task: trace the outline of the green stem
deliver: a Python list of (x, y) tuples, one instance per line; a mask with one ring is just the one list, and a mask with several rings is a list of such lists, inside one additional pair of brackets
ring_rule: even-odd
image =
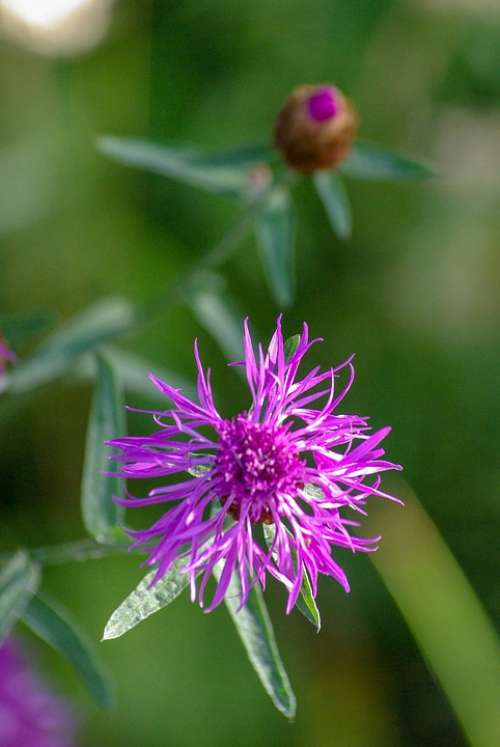
[[(42, 564), (47, 565), (54, 565), (62, 563), (75, 561), (76, 562), (92, 559), (97, 559), (111, 555), (125, 554), (128, 550), (128, 545), (124, 543), (104, 544), (100, 544), (90, 539), (77, 540), (77, 541), (45, 546), (41, 546), (28, 551), (31, 557)], [(4, 562), (11, 558), (15, 551), (0, 553), (0, 561)]]
[(133, 325), (146, 322), (158, 314), (166, 311), (175, 304), (184, 302), (187, 295), (206, 270), (211, 270), (226, 262), (248, 235), (256, 219), (265, 206), (270, 190), (276, 186), (276, 182), (273, 182), (258, 193), (252, 200), (247, 203), (247, 207), (239, 219), (215, 246), (202, 257), (195, 268), (179, 278), (155, 298), (151, 299), (138, 309)]

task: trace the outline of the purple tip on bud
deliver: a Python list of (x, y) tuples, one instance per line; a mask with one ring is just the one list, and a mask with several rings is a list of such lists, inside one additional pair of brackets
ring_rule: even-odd
[(337, 114), (339, 107), (338, 100), (336, 96), (335, 89), (329, 86), (318, 89), (310, 96), (307, 102), (310, 117), (314, 120), (320, 122), (330, 119)]

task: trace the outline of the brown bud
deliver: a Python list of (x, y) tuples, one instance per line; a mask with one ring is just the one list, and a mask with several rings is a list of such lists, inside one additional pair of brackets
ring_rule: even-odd
[(330, 85), (304, 85), (295, 89), (287, 99), (284, 106), (278, 115), (275, 128), (274, 139), (275, 146), (281, 151), (286, 161), (295, 169), (304, 173), (308, 173), (321, 169), (334, 169), (348, 156), (357, 131), (358, 117), (354, 108), (338, 89)]

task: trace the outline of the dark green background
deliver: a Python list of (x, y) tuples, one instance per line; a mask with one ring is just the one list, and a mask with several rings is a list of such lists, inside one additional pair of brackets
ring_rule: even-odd
[[(110, 32), (95, 50), (76, 58), (44, 58), (6, 40), (0, 42), (0, 128), (3, 180), (4, 208), (0, 212), (0, 306), (5, 312), (54, 309), (62, 319), (105, 295), (122, 294), (140, 300), (160, 291), (177, 273), (189, 268), (220, 238), (236, 214), (231, 202), (112, 164), (97, 154), (93, 140), (102, 132), (221, 147), (269, 138), (275, 114), (291, 87), (304, 82), (333, 80), (357, 102), (363, 137), (434, 159), (442, 176), (431, 184), (407, 185), (348, 182), (354, 210), (354, 235), (347, 244), (336, 241), (309, 183), (298, 186), (298, 300), (284, 320), (291, 335), (305, 318), (326, 342), (312, 356), (326, 366), (356, 351), (358, 379), (344, 407), (371, 416), (375, 426), (391, 423), (390, 456), (405, 465), (405, 475), (442, 532), (492, 617), (498, 617), (498, 481), (500, 238), (498, 155), (500, 148), (500, 12), (481, 11), (482, 3), (430, 0), (407, 3), (369, 0), (249, 1), (179, 0), (117, 1)], [(349, 597), (333, 582), (323, 582), (319, 599), (325, 625), (319, 637), (300, 615), (283, 616), (284, 593), (272, 583), (267, 594), (282, 652), (298, 697), (298, 716), (292, 726), (276, 712), (261, 689), (222, 607), (208, 617), (184, 598), (122, 639), (98, 646), (117, 683), (118, 708), (106, 713), (94, 707), (67, 665), (41, 645), (33, 645), (58, 688), (76, 699), (82, 714), (82, 745), (116, 747), (274, 746), (345, 747), (459, 746), (465, 743), (455, 717), (368, 559), (345, 555), (353, 590)], [(79, 490), (90, 387), (61, 380), (21, 399), (0, 425), (0, 541), (6, 546), (55, 542), (80, 537)], [(187, 306), (179, 306), (125, 341), (129, 348), (192, 378), (192, 339), (197, 335), (224, 413), (233, 413), (246, 404), (244, 387)], [(117, 558), (48, 569), (44, 586), (69, 607), (97, 641), (111, 611), (142, 576), (135, 559)], [(224, 269), (228, 294), (264, 337), (270, 335), (277, 313), (261, 272), (254, 242), (248, 240)]]

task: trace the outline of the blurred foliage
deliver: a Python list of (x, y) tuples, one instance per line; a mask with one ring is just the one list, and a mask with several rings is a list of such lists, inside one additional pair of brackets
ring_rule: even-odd
[[(43, 58), (3, 39), (0, 43), (0, 166), (5, 194), (0, 211), (0, 314), (55, 312), (61, 320), (106, 296), (128, 296), (139, 302), (160, 292), (211, 249), (235, 217), (234, 207), (214, 196), (108, 162), (94, 149), (97, 135), (111, 133), (160, 141), (200, 144), (215, 149), (267, 139), (282, 98), (299, 82), (334, 80), (355, 100), (362, 118), (361, 136), (386, 146), (425, 155), (437, 163), (442, 177), (430, 185), (382, 184), (348, 180), (354, 219), (352, 239), (338, 242), (310, 183), (300, 184), (294, 199), (300, 213), (296, 246), (297, 300), (285, 319), (291, 335), (305, 318), (326, 343), (316, 350), (317, 362), (328, 365), (356, 351), (358, 377), (345, 408), (371, 414), (374, 425), (392, 424), (391, 457), (405, 465), (407, 476), (494, 620), (499, 618), (498, 565), (498, 396), (500, 288), (498, 152), (500, 143), (500, 12), (487, 2), (424, 0), (401, 4), (384, 0), (237, 3), (232, 0), (116, 2), (111, 29), (99, 46), (82, 57)], [(84, 720), (82, 745), (189, 747), (196, 745), (399, 747), (466, 744), (459, 725), (368, 558), (344, 555), (354, 591), (348, 596), (328, 581), (320, 589), (322, 629), (319, 637), (299, 613), (284, 617), (284, 596), (271, 584), (266, 596), (299, 706), (293, 726), (275, 712), (258, 685), (224, 609), (205, 616), (184, 596), (122, 639), (101, 645), (100, 652), (117, 680), (117, 710), (109, 714), (92, 705), (70, 668), (50, 650), (40, 647), (41, 658), (61, 689), (78, 699)], [(0, 401), (0, 543), (4, 548), (74, 539), (82, 535), (79, 492), (91, 387), (77, 379)], [(193, 376), (192, 338), (198, 336), (225, 413), (244, 406), (244, 390), (233, 370), (226, 370), (218, 341), (201, 326), (207, 306), (187, 294), (185, 300), (124, 341), (129, 350), (189, 380)], [(136, 559), (111, 558), (47, 569), (45, 586), (97, 641), (111, 613), (143, 576)], [(277, 313), (258, 263), (256, 242), (251, 236), (224, 268), (227, 294), (263, 335), (268, 336)], [(431, 605), (423, 575), (419, 580), (423, 605)], [(30, 338), (17, 347), (23, 358), (31, 352)], [(132, 429), (144, 426), (140, 416), (129, 417)], [(134, 395), (133, 404), (148, 403), (144, 395)], [(382, 518), (373, 531), (385, 533)]]

